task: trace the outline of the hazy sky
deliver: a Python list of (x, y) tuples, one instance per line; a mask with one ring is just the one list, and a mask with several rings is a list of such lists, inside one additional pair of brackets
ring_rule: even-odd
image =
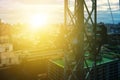
[[(23, 22), (27, 22), (29, 16), (37, 14), (45, 14), (49, 15), (49, 18), (48, 18), (50, 22), (62, 22), (63, 20), (63, 11), (64, 11), (63, 9), (64, 5), (63, 5), (64, 0), (0, 0), (0, 18), (5, 22), (10, 23)], [(112, 20), (110, 16), (112, 15), (110, 15), (110, 11), (109, 9), (107, 0), (97, 0), (98, 2), (98, 22), (102, 21), (108, 23), (112, 23)], [(114, 19), (116, 23), (120, 22), (120, 15), (119, 4), (119, 0), (110, 0), (111, 6), (113, 13)], [(86, 1), (88, 5), (90, 4), (90, 0), (86, 0)], [(72, 0), (71, 1), (72, 3)]]

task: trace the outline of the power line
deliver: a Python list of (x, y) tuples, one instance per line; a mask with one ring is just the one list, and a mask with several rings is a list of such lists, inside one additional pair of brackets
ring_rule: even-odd
[(113, 25), (114, 23), (114, 19), (113, 14), (111, 8), (110, 2), (111, 1), (107, 0), (108, 2), (109, 9), (111, 14)]

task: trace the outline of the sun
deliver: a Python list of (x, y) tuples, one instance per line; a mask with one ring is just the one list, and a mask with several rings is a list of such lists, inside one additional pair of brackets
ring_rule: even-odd
[(48, 22), (48, 16), (45, 14), (38, 14), (30, 16), (29, 22), (31, 29), (36, 29), (44, 27)]

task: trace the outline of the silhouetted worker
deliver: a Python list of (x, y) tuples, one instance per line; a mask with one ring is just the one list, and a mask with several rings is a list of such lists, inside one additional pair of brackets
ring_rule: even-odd
[(97, 34), (101, 35), (99, 36), (100, 40), (98, 42), (99, 47), (98, 48), (98, 53), (100, 51), (101, 47), (102, 46), (107, 43), (107, 39), (108, 41), (107, 36), (107, 29), (105, 25), (103, 25), (105, 24), (101, 22), (101, 24), (100, 22), (98, 26), (100, 30), (96, 32), (98, 33)]
[(99, 27), (101, 28), (100, 35), (101, 39), (101, 43), (102, 45), (107, 43), (107, 29), (105, 25), (103, 24), (105, 23), (100, 23)]

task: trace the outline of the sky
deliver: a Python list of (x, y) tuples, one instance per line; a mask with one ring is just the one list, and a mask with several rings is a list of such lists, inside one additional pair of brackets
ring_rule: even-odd
[[(52, 23), (62, 23), (64, 18), (63, 19), (64, 11), (64, 0), (0, 0), (0, 20), (1, 18), (3, 22), (8, 23), (14, 24), (15, 23), (27, 23), (29, 19), (30, 16), (38, 14), (46, 14), (48, 17), (49, 22)], [(97, 0), (98, 2), (97, 1), (98, 11), (98, 22), (112, 23), (112, 19), (111, 16), (110, 11), (107, 0)], [(119, 0), (109, 0), (111, 5), (112, 12), (113, 14), (115, 24), (116, 23), (120, 22), (120, 13), (119, 4)], [(90, 0), (86, 0), (87, 4), (87, 5), (91, 7), (90, 4)], [(73, 0), (71, 0), (72, 3)]]

